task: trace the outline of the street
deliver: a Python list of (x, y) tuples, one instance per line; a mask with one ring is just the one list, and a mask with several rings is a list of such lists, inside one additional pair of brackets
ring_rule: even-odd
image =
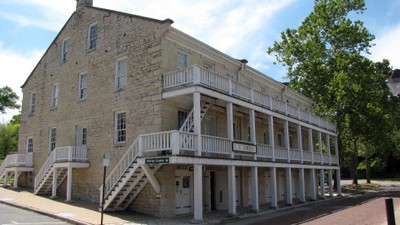
[(40, 214), (15, 207), (9, 206), (4, 204), (0, 204), (0, 225), (14, 225), (18, 224), (23, 225), (69, 225), (69, 223), (66, 223)]
[(386, 224), (385, 198), (393, 198), (394, 202), (395, 216), (398, 223), (400, 222), (400, 189), (397, 185), (394, 187), (382, 187), (376, 191), (372, 191), (367, 193), (354, 195), (343, 198), (339, 198), (314, 204), (279, 210), (275, 212), (253, 217), (232, 221), (225, 222), (225, 224), (236, 225), (241, 225), (245, 224), (256, 225), (270, 224), (279, 225), (296, 224), (319, 225), (328, 224), (355, 225), (366, 225), (364, 224), (377, 225)]

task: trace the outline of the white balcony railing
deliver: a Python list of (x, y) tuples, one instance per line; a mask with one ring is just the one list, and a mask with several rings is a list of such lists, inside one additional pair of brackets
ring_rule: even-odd
[(212, 71), (206, 69), (197, 65), (194, 65), (190, 67), (169, 72), (163, 75), (163, 89), (189, 85), (201, 85), (214, 90), (237, 97), (276, 111), (281, 113), (298, 119), (331, 131), (336, 131), (336, 126), (333, 124), (311, 113), (291, 105), (287, 103), (255, 90), (250, 87), (229, 79), (225, 76), (222, 76)]
[[(137, 146), (140, 156), (145, 156), (150, 153), (157, 153), (161, 155), (167, 151), (174, 155), (185, 155), (187, 151), (192, 152), (197, 152), (197, 134), (174, 130), (173, 131), (169, 131), (147, 134), (138, 136), (138, 144)], [(303, 162), (310, 163), (314, 162), (321, 163), (321, 154), (316, 152), (312, 155), (310, 151), (305, 150), (301, 151), (297, 149), (291, 148), (289, 150), (285, 147), (273, 147), (269, 145), (262, 144), (258, 144), (257, 149), (256, 158), (261, 158), (265, 161), (276, 159), (286, 161), (290, 160), (297, 161), (301, 161), (303, 158)], [(242, 153), (235, 153), (232, 149), (232, 141), (226, 138), (207, 135), (201, 135), (202, 151), (203, 156), (212, 157), (218, 157), (218, 155), (210, 155), (209, 153), (227, 155), (244, 154)], [(336, 165), (339, 163), (336, 156), (323, 154), (323, 163), (328, 164), (330, 163)]]
[(31, 167), (33, 166), (32, 161), (32, 155), (30, 154), (17, 154), (19, 153), (15, 154), (7, 155), (0, 166), (0, 177), (1, 177), (6, 168), (13, 167)]

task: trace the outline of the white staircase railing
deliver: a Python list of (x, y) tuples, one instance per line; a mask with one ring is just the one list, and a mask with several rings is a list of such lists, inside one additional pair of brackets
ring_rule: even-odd
[[(194, 125), (194, 107), (189, 114), (180, 128), (179, 131), (184, 132), (189, 132), (193, 129)], [(211, 106), (213, 104), (203, 101), (202, 100), (200, 120), (202, 120), (204, 117), (206, 113)]]
[(34, 183), (34, 187), (35, 193), (39, 188), (40, 190), (40, 185), (44, 183), (42, 182), (41, 182), (44, 178), (47, 173), (51, 168), (55, 160), (56, 152), (57, 151), (53, 150), (47, 159), (38, 173), (35, 178)]
[[(110, 173), (106, 179), (105, 183), (105, 187), (104, 189), (105, 195), (103, 196), (107, 196), (122, 176), (127, 170), (131, 165), (137, 157), (139, 152), (138, 142), (138, 138), (135, 139), (135, 140), (128, 150)], [(101, 193), (103, 189), (103, 185), (102, 184), (99, 189)]]

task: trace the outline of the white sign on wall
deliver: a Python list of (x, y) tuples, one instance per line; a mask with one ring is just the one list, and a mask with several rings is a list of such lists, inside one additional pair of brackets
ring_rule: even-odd
[(233, 142), (233, 151), (237, 151), (249, 153), (254, 153), (254, 155), (257, 151), (257, 149), (256, 145), (249, 144), (245, 143)]

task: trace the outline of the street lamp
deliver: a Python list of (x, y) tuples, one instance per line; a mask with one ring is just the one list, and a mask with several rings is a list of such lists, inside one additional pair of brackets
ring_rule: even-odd
[(101, 225), (103, 225), (103, 216), (104, 212), (105, 194), (105, 187), (106, 173), (106, 169), (109, 165), (109, 155), (105, 153), (103, 155), (103, 165), (104, 169), (103, 176), (103, 183), (102, 194), (101, 211)]
[(387, 82), (387, 86), (388, 86), (392, 94), (393, 95), (399, 97), (400, 97), (400, 69), (395, 69), (390, 77)]

